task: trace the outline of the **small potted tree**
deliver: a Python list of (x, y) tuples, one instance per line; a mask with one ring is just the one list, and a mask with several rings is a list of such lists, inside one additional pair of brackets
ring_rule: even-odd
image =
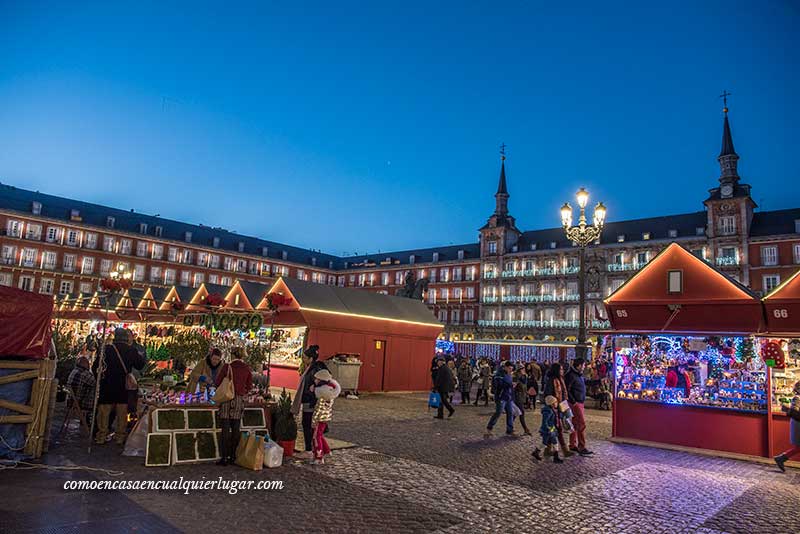
[(295, 444), (297, 436), (297, 424), (294, 415), (291, 411), (292, 400), (291, 397), (284, 388), (278, 402), (275, 410), (274, 439), (284, 450), (284, 457), (293, 457)]

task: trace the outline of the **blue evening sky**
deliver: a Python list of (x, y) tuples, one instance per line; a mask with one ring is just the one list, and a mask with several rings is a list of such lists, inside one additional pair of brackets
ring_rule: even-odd
[(337, 254), (373, 252), (471, 242), (493, 209), (499, 167), (498, 144), (507, 143), (510, 208), (522, 230), (558, 226), (558, 209), (582, 185), (608, 206), (610, 221), (700, 210), (708, 189), (717, 183), (722, 120), (720, 92), (731, 90), (730, 117), (742, 175), (762, 209), (800, 206), (797, 140), (800, 49), (800, 12), (795, 2), (641, 2), (253, 2), (59, 2), (47, 3), (0, 0), (0, 181), (21, 187), (208, 225)]

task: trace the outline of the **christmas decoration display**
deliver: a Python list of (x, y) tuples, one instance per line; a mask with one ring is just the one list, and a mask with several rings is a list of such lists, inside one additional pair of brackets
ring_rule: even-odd
[(690, 337), (666, 336), (630, 336), (629, 342), (619, 343), (616, 353), (617, 379), (617, 394), (618, 398), (672, 404), (689, 404), (750, 411), (765, 411), (767, 406), (766, 373), (759, 365), (760, 361), (755, 352), (755, 343), (751, 338), (711, 337), (700, 340)]
[(132, 284), (131, 280), (122, 278), (117, 279), (115, 278), (105, 278), (100, 281), (100, 285), (101, 289), (105, 292), (112, 293), (117, 293), (131, 288)]
[(227, 301), (221, 294), (217, 293), (210, 293), (204, 297), (204, 304), (209, 307), (221, 307), (226, 305)]

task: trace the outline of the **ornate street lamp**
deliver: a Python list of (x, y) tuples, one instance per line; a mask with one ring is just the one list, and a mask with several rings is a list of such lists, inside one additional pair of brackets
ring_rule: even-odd
[(576, 226), (572, 226), (572, 207), (566, 202), (560, 210), (561, 214), (562, 225), (568, 239), (580, 247), (580, 260), (578, 277), (579, 293), (579, 319), (578, 342), (575, 356), (586, 359), (586, 323), (585, 302), (586, 298), (585, 277), (585, 248), (600, 237), (606, 216), (606, 207), (600, 202), (595, 206), (592, 224), (587, 224), (585, 209), (588, 203), (589, 193), (583, 187), (576, 194), (576, 199), (580, 209), (579, 221)]

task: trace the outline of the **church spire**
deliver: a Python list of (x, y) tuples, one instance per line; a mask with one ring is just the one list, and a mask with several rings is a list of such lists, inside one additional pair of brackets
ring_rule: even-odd
[(509, 196), (507, 188), (504, 162), (506, 158), (505, 153), (506, 144), (502, 144), (500, 149), (501, 159), (501, 167), (497, 193), (495, 194), (496, 206), (495, 215), (502, 216), (508, 216), (508, 202)]
[(724, 104), (723, 112), (724, 112), (723, 132), (721, 152), (718, 157), (718, 161), (720, 165), (721, 174), (719, 179), (721, 183), (736, 184), (739, 180), (737, 168), (737, 164), (739, 157), (735, 152), (732, 137), (728, 116), (727, 98), (731, 93), (724, 91), (720, 97), (723, 98)]

